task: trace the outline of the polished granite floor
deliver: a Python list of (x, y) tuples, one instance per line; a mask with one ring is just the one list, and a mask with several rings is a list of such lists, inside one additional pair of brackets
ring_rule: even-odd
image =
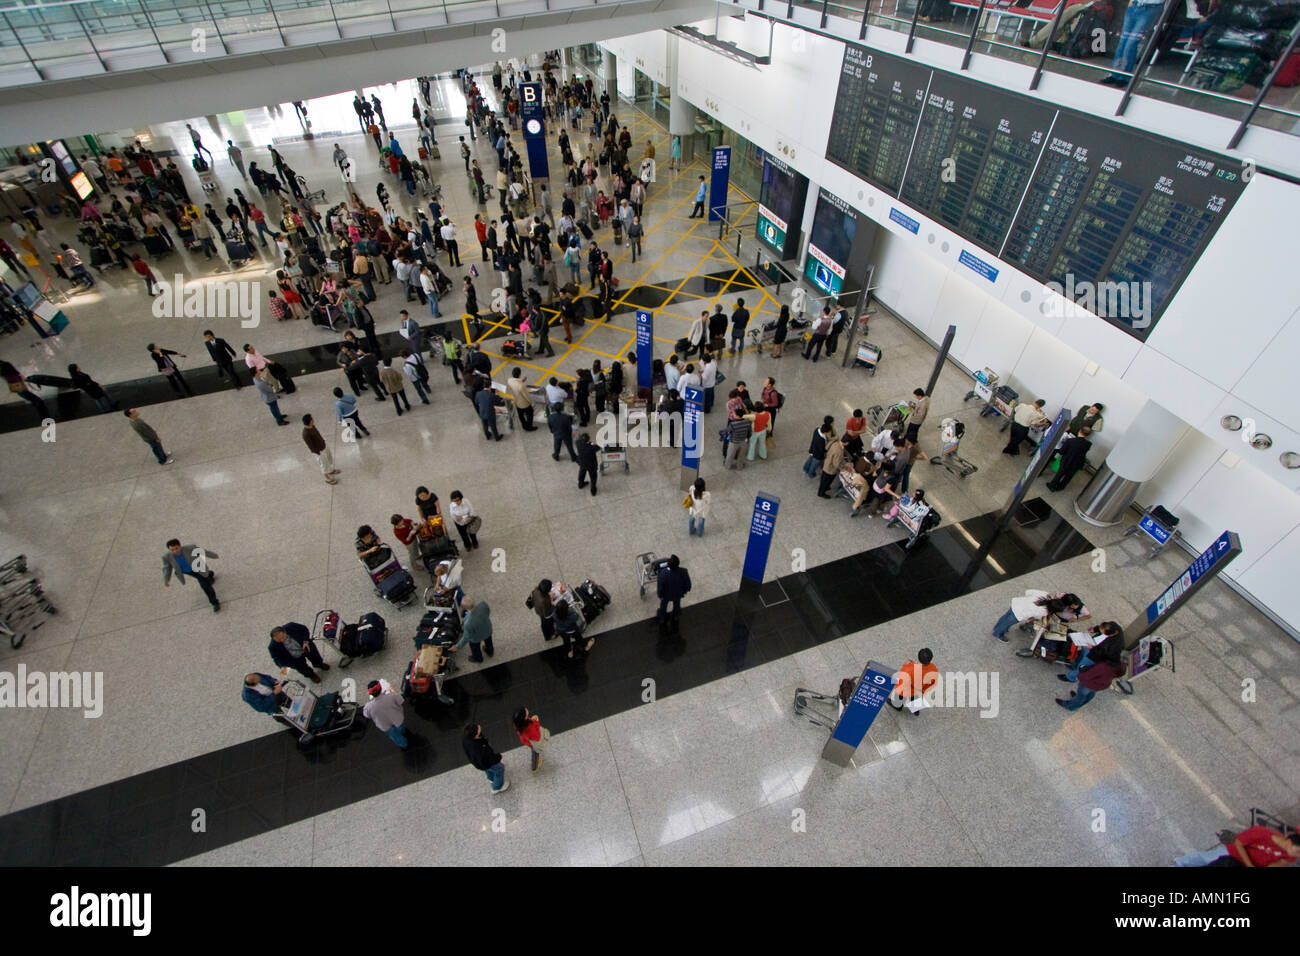
[[(104, 672), (105, 716), (95, 721), (65, 710), (0, 710), (0, 800), (17, 854), (248, 864), (273, 837), (284, 865), (368, 862), (473, 864), (908, 863), (1165, 865), (1175, 854), (1210, 845), (1214, 832), (1255, 805), (1285, 813), (1300, 794), (1300, 653), (1296, 644), (1222, 585), (1212, 584), (1170, 625), (1179, 667), (1140, 679), (1136, 696), (1105, 695), (1069, 717), (1051, 702), (1060, 689), (1052, 669), (988, 638), (989, 626), (1025, 586), (1079, 591), (1098, 615), (1127, 622), (1186, 565), (1176, 550), (1148, 562), (1137, 541), (1078, 523), (1067, 493), (1041, 492), (1058, 517), (1056, 536), (988, 561), (966, 591), (948, 589), (979, 538), (979, 517), (999, 509), (1020, 470), (997, 451), (1006, 438), (963, 401), (969, 380), (950, 366), (939, 380), (922, 448), (931, 446), (944, 415), (968, 423), (961, 452), (981, 469), (966, 481), (921, 463), (913, 477), (945, 516), (944, 529), (907, 560), (880, 520), (847, 520), (844, 500), (820, 501), (800, 470), (808, 435), (823, 416), (898, 400), (928, 378), (934, 350), (882, 309), (870, 331), (888, 357), (875, 374), (747, 352), (722, 363), (732, 381), (774, 375), (787, 398), (769, 460), (725, 473), (711, 448), (701, 469), (715, 497), (706, 538), (687, 537), (673, 449), (634, 449), (630, 472), (603, 476), (596, 499), (574, 487), (574, 469), (551, 461), (547, 433), (486, 443), (448, 375), (435, 374), (432, 406), (398, 419), (389, 403), (361, 405), (374, 439), (345, 446), (330, 432), (342, 483), (326, 486), (293, 428), (276, 429), (250, 392), (217, 391), (151, 405), (145, 414), (177, 461), (163, 470), (114, 415), (61, 420), (56, 442), (29, 428), (0, 434), (0, 549), (29, 554), (61, 611), (17, 652), (0, 647), (0, 668)], [(453, 722), (418, 717), (425, 744), (404, 759), (373, 729), (305, 756), (237, 698), (242, 674), (267, 668), (267, 627), (333, 606), (349, 619), (380, 609), (394, 632), (389, 649), (355, 669), (358, 679), (401, 676), (418, 610), (379, 607), (351, 552), (354, 527), (410, 510), (416, 485), (465, 490), (484, 517), (483, 548), (466, 557), (467, 590), (492, 606), (497, 658), (458, 677), (462, 705), (487, 716), (516, 785), (498, 799), (461, 759)], [(996, 720), (959, 710), (878, 719), (859, 767), (843, 772), (816, 759), (825, 735), (790, 712), (795, 685), (830, 691), (869, 658), (898, 663), (929, 645), (942, 669), (1001, 674), (1001, 706)], [(629, 303), (661, 297), (655, 336), (663, 355), (701, 308), (744, 294), (765, 318), (778, 307), (774, 289), (752, 290), (706, 275), (739, 275), (739, 264), (698, 221), (686, 220), (695, 171), (670, 179), (660, 168), (645, 261), (619, 261)], [(142, 345), (152, 339), (190, 353), (186, 371), (206, 366), (197, 324), (152, 319), (139, 287), (113, 277), (65, 306), (74, 326), (55, 342), (4, 341), (2, 353), (32, 372), (78, 361), (111, 389), (153, 372)], [(613, 593), (591, 661), (570, 671), (542, 641), (522, 598), (542, 575), (574, 583), (591, 576)], [(783, 499), (763, 594), (782, 588), (793, 600), (758, 611), (743, 642), (734, 630), (736, 590), (754, 493)], [(636, 553), (681, 553), (695, 580), (682, 643), (657, 642), (633, 575)], [(248, 149), (272, 136), (307, 176), (327, 176), (332, 138), (301, 142), (289, 107), (204, 120)], [(174, 534), (217, 551), (223, 613), (214, 616), (196, 588), (158, 587), (160, 544)], [(533, 379), (629, 350), (633, 313), (624, 309), (543, 364), (523, 363)], [(546, 771), (532, 779), (500, 716), (526, 703), (557, 733)], [(259, 349), (321, 360), (336, 339), (296, 322), (255, 329)], [(106, 857), (68, 821), (109, 794), (150, 811), (112, 813), (104, 831), (125, 855)], [(304, 371), (282, 410), (328, 420), (337, 373)], [(375, 313), (389, 342), (401, 302), (382, 286)], [(461, 188), (445, 190), (453, 217), (468, 223), (475, 207)], [(664, 131), (622, 105), (624, 118), (667, 150)], [(653, 672), (659, 682), (653, 707), (626, 698)], [(168, 839), (146, 848), (145, 821), (163, 818)], [(210, 810), (205, 834), (177, 828), (196, 809)], [(792, 811), (808, 812), (808, 833), (791, 833)], [(152, 131), (160, 142), (183, 134), (183, 123)], [(229, 275), (189, 257), (193, 275)], [(1078, 553), (1070, 527), (1102, 551)], [(340, 134), (352, 154), (366, 148), (359, 134)], [(1096, 809), (1111, 821), (1104, 834), (1091, 828)], [(444, 158), (444, 183), (464, 173)], [(1259, 692), (1243, 702), (1243, 679)]]

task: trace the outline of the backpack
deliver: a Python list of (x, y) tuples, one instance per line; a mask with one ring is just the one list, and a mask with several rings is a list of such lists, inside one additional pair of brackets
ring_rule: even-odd
[(573, 247), (569, 247), (566, 251), (564, 257), (564, 261), (566, 265), (571, 267), (578, 264), (578, 256), (577, 252)]
[(429, 374), (426, 363), (423, 361), (422, 357), (417, 354), (413, 354), (410, 359), (407, 359), (405, 364), (415, 366), (417, 377), (422, 384), (428, 384), (429, 380)]

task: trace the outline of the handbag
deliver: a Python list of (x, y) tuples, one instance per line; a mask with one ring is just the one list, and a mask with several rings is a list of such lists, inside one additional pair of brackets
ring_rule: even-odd
[(482, 519), (475, 514), (465, 526), (468, 533), (473, 534), (477, 534), (481, 528), (482, 524)]
[(726, 376), (720, 369), (716, 374), (715, 380), (715, 384), (720, 385), (726, 381)]
[(682, 507), (689, 510), (693, 504), (693, 496), (688, 492), (684, 498), (682, 502)]

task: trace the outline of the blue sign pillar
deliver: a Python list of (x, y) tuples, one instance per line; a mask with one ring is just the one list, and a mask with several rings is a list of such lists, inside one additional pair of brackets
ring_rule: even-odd
[(680, 489), (687, 490), (698, 475), (701, 455), (702, 435), (701, 431), (702, 419), (703, 392), (700, 387), (686, 387), (681, 396), (684, 402), (682, 429), (682, 447)]
[(894, 670), (874, 661), (869, 661), (859, 680), (853, 696), (844, 707), (835, 728), (822, 753), (822, 757), (841, 766), (849, 766), (853, 756), (892, 690)]
[(1203, 552), (1146, 608), (1145, 613), (1134, 620), (1125, 631), (1125, 647), (1133, 647), (1145, 636), (1153, 631), (1184, 605), (1191, 596), (1228, 565), (1243, 550), (1238, 536), (1235, 532), (1225, 531)]
[(639, 389), (650, 389), (652, 385), (653, 345), (653, 314), (646, 310), (636, 310), (636, 354), (637, 384)]
[(749, 582), (755, 585), (762, 584), (780, 501), (778, 497), (760, 492), (756, 498), (752, 516), (742, 573), (742, 583)]
[(708, 221), (719, 221), (722, 217), (720, 210), (725, 208), (728, 201), (729, 179), (729, 170), (731, 149), (728, 145), (714, 148), (713, 155), (712, 174), (709, 198)]
[(545, 180), (549, 178), (549, 168), (546, 148), (543, 109), (543, 85), (539, 81), (519, 84), (521, 115), (526, 149), (529, 160), (530, 172), (533, 180)]

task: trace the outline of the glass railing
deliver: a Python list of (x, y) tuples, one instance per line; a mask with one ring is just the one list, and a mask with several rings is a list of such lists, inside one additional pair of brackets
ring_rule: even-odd
[[(136, 69), (225, 55), (499, 18), (513, 6), (531, 13), (539, 8), (538, 0), (67, 0), (39, 3), (28, 0), (0, 0), (0, 86), (16, 86), (127, 69)], [(544, 0), (543, 10), (558, 10), (621, 2), (617, 0)]]
[[(1168, 0), (1150, 5), (1134, 4), (1131, 14), (1125, 0), (1019, 0), (1016, 5), (1006, 0), (969, 0), (855, 0), (836, 2), (815, 0), (762, 0), (763, 13), (788, 19), (796, 8), (819, 13), (816, 25), (825, 28), (833, 17), (857, 23), (858, 32), (846, 34), (847, 40), (879, 28), (970, 50), (972, 56), (993, 56), (1029, 66), (1042, 71), (1110, 85), (1133, 94), (1300, 136), (1300, 5), (1293, 0), (1219, 0), (1208, 17), (1197, 19), (1188, 16), (1189, 0)], [(1140, 42), (1119, 49), (1126, 20), (1133, 30), (1144, 27)], [(796, 19), (808, 23), (806, 12)], [(1117, 65), (1116, 53), (1126, 53)]]

